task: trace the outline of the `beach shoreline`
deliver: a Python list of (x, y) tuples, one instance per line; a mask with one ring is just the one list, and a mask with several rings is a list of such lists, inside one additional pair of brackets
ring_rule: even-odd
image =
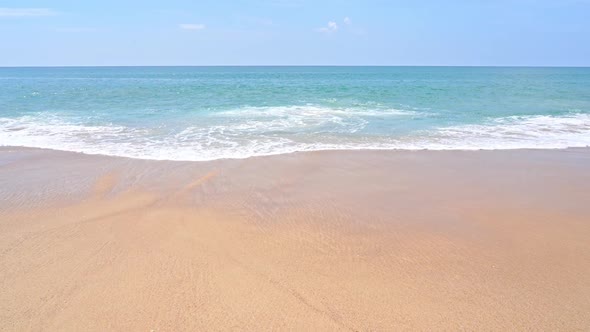
[(554, 150), (403, 151), (378, 150), (301, 152), (270, 156), (197, 162), (143, 160), (30, 148), (0, 147), (0, 319), (5, 330), (99, 330), (103, 329), (152, 330), (303, 329), (326, 330), (448, 329), (487, 330), (577, 330), (589, 327), (590, 293), (586, 278), (590, 270), (590, 148)]

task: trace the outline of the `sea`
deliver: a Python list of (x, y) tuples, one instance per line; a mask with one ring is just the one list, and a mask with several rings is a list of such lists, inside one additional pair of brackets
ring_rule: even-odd
[(85, 153), (146, 159), (199, 161), (281, 154), (302, 151), (333, 150), (485, 150), (508, 149), (558, 149), (590, 146), (590, 68), (466, 67), (384, 67), (281, 66), (277, 67), (62, 67), (0, 68), (0, 146), (36, 147)]

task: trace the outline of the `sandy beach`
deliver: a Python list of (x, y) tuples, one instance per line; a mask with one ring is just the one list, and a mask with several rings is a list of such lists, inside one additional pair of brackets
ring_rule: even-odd
[(220, 330), (588, 330), (590, 324), (590, 149), (475, 151), (325, 151), (207, 162), (152, 161), (34, 149), (2, 147), (0, 151), (0, 331), (71, 330), (127, 330), (131, 331)]

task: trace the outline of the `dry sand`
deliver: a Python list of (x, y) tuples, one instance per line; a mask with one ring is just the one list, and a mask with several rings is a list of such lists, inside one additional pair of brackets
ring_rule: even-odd
[(206, 162), (145, 161), (33, 149), (0, 148), (0, 331), (53, 330), (128, 330), (132, 331), (227, 330), (590, 330), (590, 149), (453, 152), (350, 151), (305, 153), (237, 160)]

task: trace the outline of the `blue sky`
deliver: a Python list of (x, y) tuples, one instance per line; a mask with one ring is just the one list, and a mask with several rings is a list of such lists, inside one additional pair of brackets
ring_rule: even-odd
[(0, 1), (0, 66), (113, 65), (523, 65), (590, 66), (590, 0), (449, 0), (445, 1), (423, 0), (351, 0), (331, 1), (293, 0), (191, 1), (187, 0), (147, 1), (102, 0), (98, 1), (55, 0), (51, 1)]

